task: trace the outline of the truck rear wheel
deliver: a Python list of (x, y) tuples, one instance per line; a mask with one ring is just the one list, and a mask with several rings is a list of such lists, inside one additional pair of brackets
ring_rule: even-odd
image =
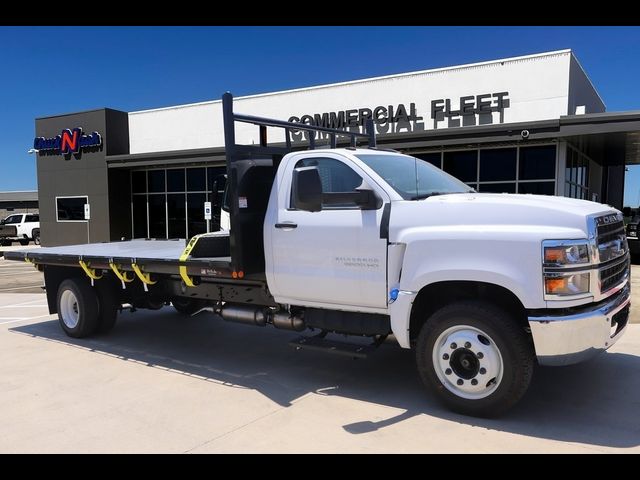
[(530, 341), (522, 327), (506, 312), (494, 306), (480, 302), (466, 301), (446, 306), (435, 312), (424, 324), (417, 340), (416, 355), (418, 370), (422, 380), (448, 408), (457, 412), (474, 416), (491, 417), (500, 415), (518, 402), (528, 389), (534, 369), (534, 352)]
[(201, 299), (178, 297), (172, 299), (172, 304), (175, 309), (180, 313), (186, 315), (191, 315), (203, 308), (207, 303)]
[(57, 296), (57, 307), (60, 325), (68, 336), (76, 338), (82, 338), (92, 334), (98, 326), (99, 306), (98, 298), (94, 289), (82, 279), (65, 279), (59, 286)]

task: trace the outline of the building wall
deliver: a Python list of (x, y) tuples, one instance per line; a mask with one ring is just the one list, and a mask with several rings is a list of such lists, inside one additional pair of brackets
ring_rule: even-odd
[[(236, 98), (233, 106), (236, 112), (282, 119), (355, 109), (404, 105), (408, 111), (414, 103), (416, 115), (421, 118), (407, 125), (395, 124), (393, 128), (378, 125), (378, 133), (401, 131), (420, 131), (478, 124), (523, 122), (558, 118), (569, 113), (569, 77), (571, 70), (572, 52), (566, 50), (556, 52), (397, 75), (302, 89)], [(129, 113), (130, 154), (224, 146), (221, 101), (207, 102)], [(501, 112), (453, 117), (436, 123), (432, 117), (432, 101), (449, 99), (453, 110), (459, 109), (460, 97), (499, 93), (508, 92), (508, 106)], [(240, 143), (258, 142), (257, 128), (251, 125), (236, 123), (236, 137)], [(588, 88), (578, 82), (572, 91), (576, 100), (589, 95)], [(270, 141), (284, 141), (283, 132), (269, 131)]]
[[(82, 127), (85, 133), (96, 131), (102, 135), (103, 146), (94, 151), (83, 151), (78, 154), (64, 156), (58, 153), (42, 151), (38, 153), (37, 168), (41, 233), (41, 241), (44, 246), (52, 246), (79, 243), (110, 241), (109, 200), (109, 187), (107, 177), (106, 154), (126, 153), (126, 141), (115, 140), (114, 145), (110, 145), (108, 126), (119, 133), (121, 138), (125, 128), (114, 124), (127, 124), (127, 113), (102, 109), (80, 113), (36, 119), (36, 136), (50, 138), (60, 135), (61, 131), (66, 128)], [(88, 196), (91, 212), (91, 219), (87, 222), (58, 222), (56, 218), (56, 196)]]
[[(600, 113), (605, 112), (606, 108), (604, 103), (593, 86), (587, 75), (575, 57), (571, 55), (569, 66), (569, 76), (570, 80), (569, 85), (569, 96), (568, 115), (573, 115), (583, 113), (588, 114), (593, 113)], [(581, 106), (585, 107), (583, 112), (576, 111)]]

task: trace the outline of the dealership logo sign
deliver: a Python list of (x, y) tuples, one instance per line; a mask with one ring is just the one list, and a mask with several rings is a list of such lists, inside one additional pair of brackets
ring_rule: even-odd
[(51, 138), (37, 137), (34, 140), (34, 150), (63, 154), (79, 153), (83, 150), (102, 146), (102, 137), (99, 133), (95, 131), (88, 135), (84, 134), (81, 127), (77, 127), (72, 130), (68, 129), (63, 129), (60, 135)]

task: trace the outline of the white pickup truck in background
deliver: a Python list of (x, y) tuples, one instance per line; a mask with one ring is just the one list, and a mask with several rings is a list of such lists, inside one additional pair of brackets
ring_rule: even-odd
[(31, 213), (19, 213), (7, 216), (6, 218), (0, 221), (0, 225), (10, 226), (15, 227), (16, 232), (14, 236), (0, 238), (0, 245), (7, 246), (15, 241), (20, 243), (21, 245), (26, 246), (30, 241), (34, 241), (35, 245), (40, 245), (40, 231), (39, 214)]

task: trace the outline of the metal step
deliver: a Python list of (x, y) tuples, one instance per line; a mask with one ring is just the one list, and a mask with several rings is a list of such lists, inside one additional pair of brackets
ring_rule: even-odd
[(308, 337), (302, 336), (288, 343), (297, 350), (307, 349), (308, 350), (322, 351), (328, 353), (345, 356), (353, 358), (366, 358), (368, 354), (377, 348), (376, 344), (365, 345), (340, 342), (327, 339), (321, 336), (314, 336)]

